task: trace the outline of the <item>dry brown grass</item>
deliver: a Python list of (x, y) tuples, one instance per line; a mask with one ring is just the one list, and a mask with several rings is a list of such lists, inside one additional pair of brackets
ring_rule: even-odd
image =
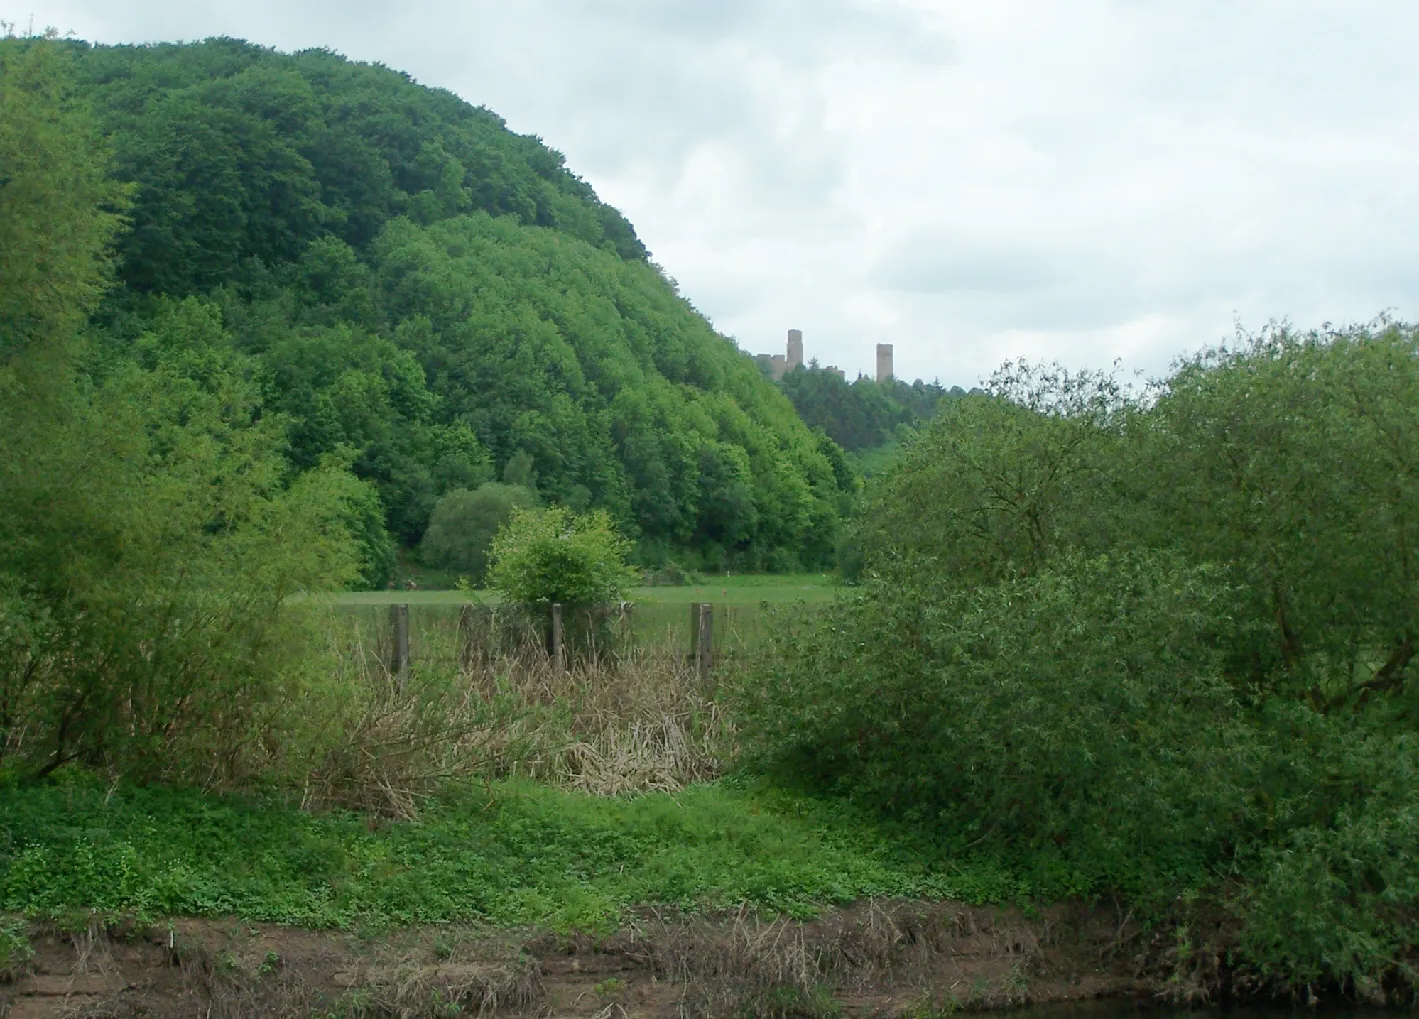
[(417, 665), (401, 676), (391, 675), (384, 655), (355, 639), (337, 656), (339, 702), (323, 708), (330, 716), (324, 732), (339, 738), (313, 738), (306, 766), (299, 769), (304, 805), (349, 807), (405, 818), (415, 816), (420, 798), (450, 780), (520, 777), (557, 783), (601, 795), (674, 790), (719, 774), (733, 733), (714, 699), (712, 682), (700, 679), (680, 654), (654, 649), (588, 656), (559, 672), (540, 648), (526, 646), (492, 661), (464, 656), (462, 664)]
[[(489, 936), (467, 931), (436, 935), (414, 931), (372, 945), (360, 945), (352, 938), (308, 932), (280, 931), (253, 939), (240, 924), (221, 934), (210, 925), (175, 936), (164, 960), (155, 959), (151, 935), (135, 948), (114, 943), (127, 965), (102, 987), (98, 982), (77, 983), (80, 992), (64, 999), (49, 998), (49, 1014), (80, 1019), (161, 1019), (194, 1016), (228, 1019), (340, 1016), (349, 1019), (445, 1019), (450, 1016), (524, 1015), (535, 1012), (544, 997), (538, 960), (523, 951), (517, 938)], [(30, 1012), (43, 1011), (44, 1000), (30, 999)], [(77, 962), (64, 967), (70, 977), (81, 972)]]
[[(763, 918), (746, 909), (721, 920), (687, 923), (654, 915), (645, 918), (631, 936), (662, 978), (682, 988), (680, 1013), (693, 1019), (742, 1014), (819, 1016), (834, 1014), (847, 1002), (869, 1010), (899, 1011), (909, 1001), (936, 1013), (963, 1007), (997, 1007), (1025, 1002), (1029, 996), (1026, 978), (1042, 958), (1036, 929), (1016, 916), (952, 904), (867, 901), (807, 923), (783, 917)], [(888, 998), (897, 1004), (885, 1009)]]

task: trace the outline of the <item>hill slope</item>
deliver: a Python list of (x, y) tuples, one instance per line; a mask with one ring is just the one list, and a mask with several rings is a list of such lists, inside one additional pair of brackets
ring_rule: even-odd
[(268, 409), (289, 415), (290, 459), (301, 469), (340, 455), (377, 488), (390, 530), (407, 546), (418, 542), (439, 494), (490, 479), (521, 453), (530, 454), (542, 494), (574, 506), (605, 505), (637, 539), (647, 562), (674, 555), (696, 565), (786, 568), (829, 557), (846, 476), (836, 446), (811, 432), (755, 366), (675, 292), (626, 221), (537, 139), (513, 134), (495, 114), (379, 66), (356, 64), (323, 50), (287, 55), (226, 38), (190, 45), (73, 48), (79, 85), (110, 138), (119, 174), (137, 185), (130, 229), (120, 241), (119, 281), (102, 320), (112, 357), (132, 357), (158, 322), (203, 317), (209, 343), (228, 344), (262, 377)]

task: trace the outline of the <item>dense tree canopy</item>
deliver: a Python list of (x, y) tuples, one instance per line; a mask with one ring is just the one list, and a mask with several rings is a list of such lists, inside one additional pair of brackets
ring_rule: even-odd
[(814, 364), (786, 373), (780, 382), (781, 387), (803, 419), (811, 427), (823, 429), (830, 438), (845, 450), (858, 452), (884, 446), (901, 435), (903, 428), (914, 428), (932, 418), (943, 398), (966, 395), (959, 387), (947, 390), (937, 383), (925, 383), (919, 379), (910, 384), (891, 378), (881, 383), (862, 375), (850, 384), (834, 371)]
[(139, 340), (176, 300), (199, 301), (262, 389), (265, 407), (284, 415), (291, 462), (303, 471), (338, 455), (376, 488), (389, 532), (409, 548), (420, 542), (439, 496), (492, 481), (516, 457), (530, 457), (544, 498), (579, 509), (605, 508), (651, 563), (672, 555), (693, 565), (785, 568), (827, 560), (850, 477), (754, 365), (674, 291), (628, 223), (538, 139), (512, 134), (495, 114), (379, 66), (356, 64), (324, 50), (285, 55), (228, 38), (197, 44), (113, 48), (70, 44), (77, 82), (113, 152), (117, 177), (132, 184), (131, 224), (117, 237), (117, 282), (100, 314), (107, 365), (139, 357)]

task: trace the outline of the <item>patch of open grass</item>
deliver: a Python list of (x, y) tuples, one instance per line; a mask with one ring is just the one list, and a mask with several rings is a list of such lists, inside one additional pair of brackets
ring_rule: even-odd
[[(717, 605), (755, 606), (763, 602), (774, 604), (789, 604), (800, 601), (815, 603), (830, 602), (840, 588), (835, 577), (824, 574), (799, 574), (795, 575), (748, 575), (704, 578), (698, 585), (639, 587), (632, 590), (628, 600), (640, 605), (687, 605), (694, 602), (710, 602)], [(323, 600), (339, 605), (450, 605), (473, 601), (496, 605), (499, 597), (492, 591), (465, 592), (457, 590), (385, 590), (358, 592), (341, 592), (323, 596)]]
[(721, 783), (690, 787), (679, 794), (608, 799), (521, 782), (467, 787), (428, 804), (416, 822), (378, 822), (358, 813), (305, 813), (277, 803), (155, 788), (106, 789), (82, 781), (72, 785), (0, 791), (0, 910), (37, 916), (77, 909), (146, 915), (226, 915), (319, 928), (459, 921), (591, 929), (613, 927), (631, 905), (661, 904), (689, 910), (747, 907), (796, 915), (810, 914), (823, 905), (876, 896), (1011, 898), (1018, 892), (1010, 876), (987, 867), (933, 869), (914, 862), (877, 829), (820, 804)]

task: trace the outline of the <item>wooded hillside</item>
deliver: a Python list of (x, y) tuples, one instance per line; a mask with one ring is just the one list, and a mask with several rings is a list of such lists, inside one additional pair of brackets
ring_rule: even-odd
[[(542, 497), (578, 508), (604, 506), (637, 541), (640, 559), (753, 569), (816, 565), (831, 556), (840, 504), (850, 482), (836, 447), (804, 426), (787, 400), (678, 293), (625, 220), (538, 139), (511, 133), (497, 115), (383, 67), (353, 63), (325, 50), (286, 55), (228, 38), (196, 44), (121, 48), (71, 44), (78, 90), (113, 149), (117, 177), (135, 184), (128, 228), (118, 236), (117, 284), (99, 313), (105, 364), (143, 359), (159, 333), (165, 346), (219, 347), (248, 360), (266, 412), (286, 415), (290, 461), (301, 471), (340, 457), (376, 489), (388, 532), (407, 547), (419, 542), (439, 496), (500, 477), (510, 460), (527, 453)], [(388, 567), (373, 567), (365, 580), (380, 583)]]

